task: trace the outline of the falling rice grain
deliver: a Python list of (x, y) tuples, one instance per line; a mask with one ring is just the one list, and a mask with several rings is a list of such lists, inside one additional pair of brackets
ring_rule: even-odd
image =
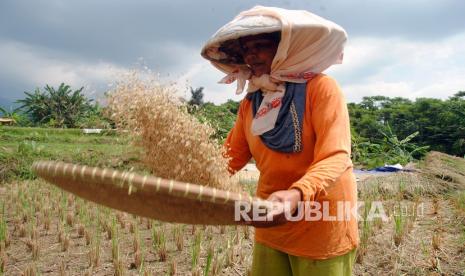
[(164, 178), (234, 191), (239, 191), (238, 180), (230, 177), (227, 169), (228, 159), (224, 157), (224, 148), (212, 137), (214, 130), (210, 125), (200, 122), (193, 116), (187, 112), (187, 107), (177, 98), (175, 85), (162, 85), (158, 81), (142, 79), (139, 72), (134, 72), (116, 84), (114, 90), (110, 91), (108, 100), (111, 117), (116, 123), (119, 128), (128, 130), (133, 136), (135, 145), (142, 147), (144, 151), (143, 161), (155, 176)]

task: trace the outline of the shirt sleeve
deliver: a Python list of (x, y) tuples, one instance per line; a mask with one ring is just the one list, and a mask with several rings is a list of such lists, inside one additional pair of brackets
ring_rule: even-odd
[(290, 189), (294, 188), (300, 190), (304, 200), (314, 200), (316, 195), (320, 193), (326, 193), (325, 189), (337, 180), (348, 168), (353, 167), (350, 156), (351, 148), (351, 142), (349, 116), (346, 103), (343, 94), (336, 82), (330, 77), (324, 76), (315, 83), (315, 85), (308, 85), (307, 93), (311, 99), (306, 111), (311, 117), (311, 122), (315, 132), (314, 160), (301, 178), (291, 185)]
[(244, 124), (244, 117), (246, 113), (244, 111), (244, 102), (247, 99), (243, 99), (239, 107), (239, 108), (235, 124), (229, 133), (226, 140), (224, 145), (226, 148), (226, 157), (229, 158), (229, 164), (228, 169), (231, 174), (234, 174), (245, 166), (252, 156), (246, 137), (245, 133)]

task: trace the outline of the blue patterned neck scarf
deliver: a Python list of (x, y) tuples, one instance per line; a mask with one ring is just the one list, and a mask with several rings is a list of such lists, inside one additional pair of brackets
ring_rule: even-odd
[[(274, 128), (260, 135), (262, 142), (269, 148), (276, 151), (285, 153), (302, 152), (302, 131), (304, 114), (306, 99), (306, 83), (287, 83), (286, 85), (286, 91), (282, 100), (282, 106), (279, 112), (276, 123)], [(257, 91), (248, 95), (247, 99), (252, 101), (253, 115), (254, 117), (263, 99), (262, 91)]]

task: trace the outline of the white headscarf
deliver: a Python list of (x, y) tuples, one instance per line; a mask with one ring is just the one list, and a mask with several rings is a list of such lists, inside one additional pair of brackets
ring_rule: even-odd
[[(230, 22), (218, 30), (207, 42), (202, 50), (202, 56), (211, 61), (214, 66), (227, 74), (219, 83), (231, 83), (237, 80), (236, 94), (241, 94), (248, 82), (247, 92), (254, 92), (260, 89), (265, 93), (260, 109), (270, 106), (272, 102), (280, 101), (285, 91), (284, 82), (304, 83), (332, 65), (342, 62), (344, 45), (347, 39), (347, 35), (343, 28), (330, 21), (304, 10), (289, 10), (272, 7), (257, 6), (249, 10), (242, 12)], [(244, 64), (225, 63), (226, 54), (218, 50), (223, 42), (241, 37), (271, 32), (281, 31), (281, 39), (276, 53), (272, 63), (270, 75), (263, 75), (259, 77), (252, 76), (250, 69)], [(263, 116), (254, 119), (251, 130), (256, 136), (274, 128), (281, 105), (272, 108)]]

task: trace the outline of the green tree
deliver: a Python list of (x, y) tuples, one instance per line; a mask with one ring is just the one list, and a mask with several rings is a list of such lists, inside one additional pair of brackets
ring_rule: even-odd
[(240, 102), (229, 99), (226, 103), (222, 104), (222, 106), (223, 106), (227, 109), (232, 113), (236, 115), (238, 112), (239, 107), (240, 103)]
[(22, 104), (20, 108), (30, 115), (31, 121), (35, 124), (48, 124), (57, 127), (67, 127), (69, 128), (76, 127), (76, 122), (83, 116), (92, 109), (92, 100), (86, 98), (82, 92), (83, 87), (73, 91), (70, 86), (63, 83), (56, 89), (48, 85), (45, 86), (44, 91), (41, 91), (38, 87), (33, 93), (25, 92), (26, 98), (18, 101), (18, 103)]
[[(206, 103), (197, 110), (194, 114), (201, 122), (208, 122), (216, 131), (213, 138), (223, 141), (227, 136), (227, 135), (234, 125), (236, 117), (236, 113), (231, 112), (235, 109), (233, 101), (229, 101), (220, 105), (216, 105), (210, 102)], [(236, 110), (237, 113), (237, 107)]]
[(22, 126), (28, 126), (30, 125), (30, 121), (27, 116), (23, 113), (20, 112), (20, 108), (13, 109), (12, 111), (11, 107), (9, 112), (7, 109), (0, 107), (0, 113), (2, 117), (13, 119), (17, 125)]
[(109, 118), (108, 113), (107, 107), (103, 107), (96, 103), (83, 115), (79, 117), (79, 118), (76, 122), (76, 127), (81, 128), (96, 128), (107, 129), (115, 127), (114, 122)]
[(465, 91), (460, 91), (458, 92), (451, 97), (451, 100), (456, 100), (465, 99)]
[(403, 98), (391, 98), (383, 96), (366, 97), (359, 103), (349, 103), (348, 106), (352, 129), (359, 136), (364, 138), (363, 143), (383, 144), (386, 137), (382, 133), (392, 132), (392, 134), (401, 137), (407, 137), (413, 133), (419, 132), (412, 138), (411, 142), (420, 146), (430, 146), (430, 149), (460, 156), (465, 155), (465, 91), (460, 91), (453, 96), (446, 100), (426, 98), (419, 98), (414, 101)]
[(7, 111), (8, 110), (1, 107), (0, 108), (0, 113), (3, 117), (8, 118), (12, 118), (14, 113), (16, 113), (17, 109), (13, 110)]

